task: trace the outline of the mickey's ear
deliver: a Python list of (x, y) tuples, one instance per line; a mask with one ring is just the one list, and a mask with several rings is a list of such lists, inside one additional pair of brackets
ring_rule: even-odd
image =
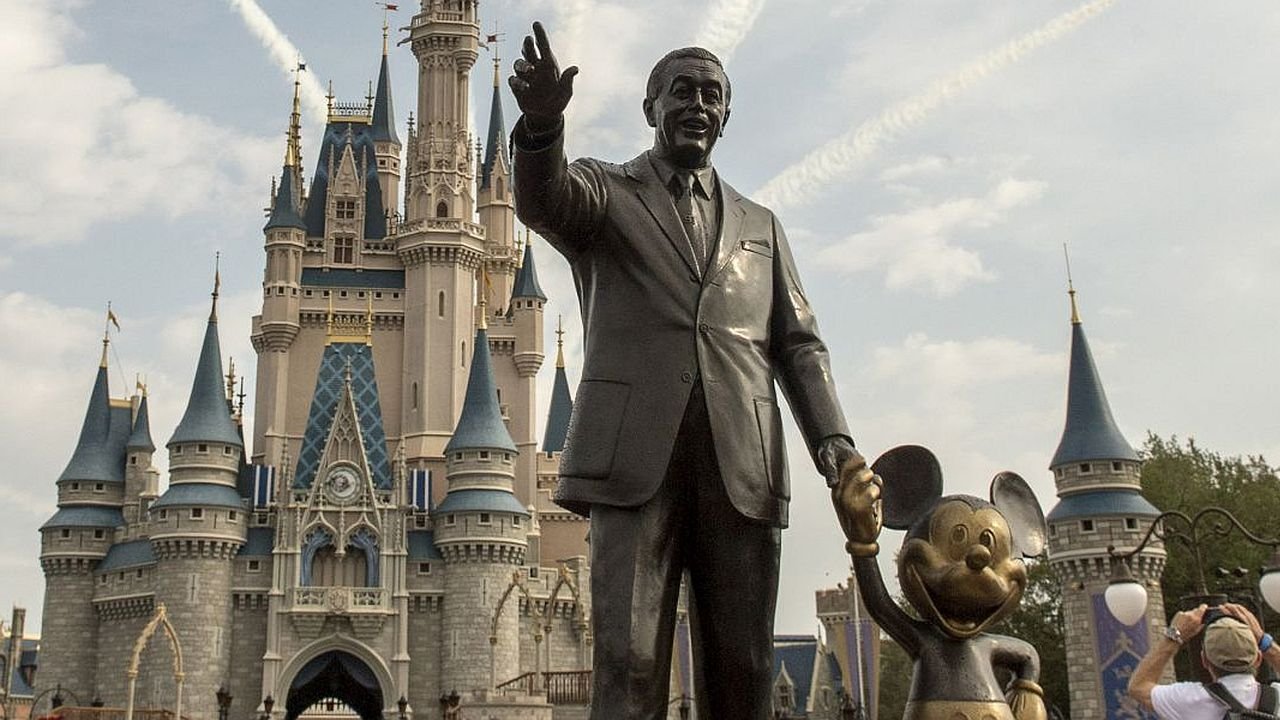
[(1032, 490), (1023, 478), (1015, 473), (1005, 471), (995, 476), (990, 487), (991, 502), (1001, 511), (1009, 525), (1015, 550), (1025, 557), (1036, 557), (1045, 550), (1047, 531), (1046, 522), (1041, 508)]
[(939, 464), (933, 453), (924, 447), (915, 445), (903, 445), (887, 451), (872, 464), (871, 470), (883, 479), (882, 499), (883, 525), (896, 530), (905, 530), (926, 513), (942, 493), (942, 476)]

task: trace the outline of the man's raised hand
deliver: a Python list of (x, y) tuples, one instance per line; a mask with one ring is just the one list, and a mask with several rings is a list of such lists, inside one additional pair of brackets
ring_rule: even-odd
[(548, 129), (558, 122), (572, 95), (573, 81), (579, 70), (575, 65), (561, 73), (549, 43), (546, 32), (540, 22), (533, 22), (533, 36), (524, 37), (521, 57), (514, 62), (514, 75), (509, 78), (509, 84), (520, 108), (532, 130)]

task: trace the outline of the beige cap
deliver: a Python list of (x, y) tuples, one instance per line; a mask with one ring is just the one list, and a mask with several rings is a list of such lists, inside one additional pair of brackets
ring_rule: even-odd
[(1206, 658), (1215, 668), (1232, 673), (1245, 672), (1252, 670), (1259, 656), (1257, 642), (1248, 626), (1235, 618), (1225, 617), (1214, 622), (1204, 630), (1203, 651)]

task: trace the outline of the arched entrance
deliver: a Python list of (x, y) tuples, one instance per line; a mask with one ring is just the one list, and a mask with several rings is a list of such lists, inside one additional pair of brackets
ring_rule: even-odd
[(295, 676), (289, 688), (286, 705), (286, 720), (296, 720), (307, 710), (318, 703), (330, 698), (342, 701), (364, 720), (383, 720), (384, 697), (377, 676), (367, 664), (353, 655), (339, 650), (333, 650), (323, 653), (310, 660)]

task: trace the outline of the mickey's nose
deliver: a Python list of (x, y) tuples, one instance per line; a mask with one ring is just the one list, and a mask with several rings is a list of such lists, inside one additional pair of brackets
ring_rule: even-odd
[(968, 551), (965, 556), (966, 565), (972, 570), (976, 572), (986, 568), (991, 562), (991, 553), (989, 549), (982, 545), (974, 545)]

